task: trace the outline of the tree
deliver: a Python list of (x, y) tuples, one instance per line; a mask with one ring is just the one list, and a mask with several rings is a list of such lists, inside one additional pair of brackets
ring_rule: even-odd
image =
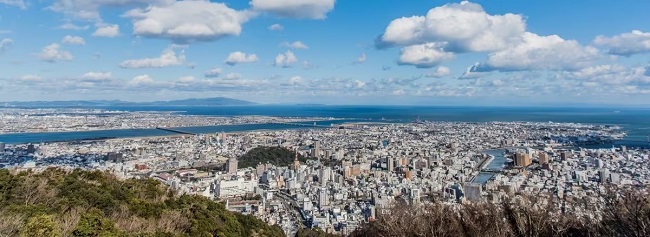
[(118, 236), (119, 232), (116, 228), (114, 222), (110, 220), (103, 217), (103, 213), (99, 210), (93, 207), (89, 212), (82, 215), (80, 219), (76, 229), (72, 233), (73, 236), (84, 237), (107, 237)]
[(51, 216), (42, 214), (29, 218), (27, 224), (21, 229), (20, 234), (21, 237), (31, 237), (35, 236), (44, 237), (57, 237), (62, 236), (60, 230), (53, 220)]

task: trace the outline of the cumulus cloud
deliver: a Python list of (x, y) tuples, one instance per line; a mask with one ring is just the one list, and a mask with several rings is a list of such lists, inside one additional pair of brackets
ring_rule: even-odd
[(3, 38), (5, 39), (0, 40), (0, 54), (5, 52), (6, 51), (10, 48), (12, 47), (14, 41), (13, 40), (8, 38)]
[(85, 40), (82, 38), (83, 37), (66, 35), (62, 40), (61, 44), (62, 43), (64, 44), (75, 45), (85, 45)]
[(163, 53), (159, 57), (155, 58), (134, 59), (123, 61), (120, 65), (120, 67), (125, 68), (161, 68), (173, 66), (177, 66), (182, 65), (185, 61), (185, 53), (183, 49), (177, 54), (174, 47), (169, 47), (163, 51)]
[(112, 78), (112, 73), (110, 72), (94, 72), (90, 71), (92, 72), (88, 72), (82, 75), (82, 79), (88, 81), (103, 81), (108, 80)]
[(69, 52), (61, 49), (60, 45), (56, 43), (54, 43), (44, 47), (41, 52), (38, 56), (41, 60), (54, 63), (54, 62), (65, 61), (69, 61), (73, 59), (73, 55)]
[(27, 7), (24, 1), (25, 0), (0, 0), (0, 4), (4, 4), (12, 6), (18, 7), (24, 10), (28, 8)]
[(76, 25), (72, 23), (66, 23), (57, 27), (57, 29), (68, 30), (73, 30), (78, 31), (85, 30), (89, 29), (89, 26), (87, 25), (82, 26)]
[(577, 41), (571, 40), (565, 40), (556, 35), (542, 36), (527, 32), (522, 35), (523, 42), (512, 47), (499, 51), (490, 54), (486, 63), (482, 63), (473, 69), (477, 71), (486, 71), (497, 70), (506, 71), (529, 70), (576, 70), (588, 66), (598, 58), (598, 50), (592, 47), (580, 45)]
[(204, 73), (204, 76), (207, 78), (215, 78), (222, 74), (222, 69), (220, 68), (212, 68)]
[(240, 12), (230, 8), (222, 3), (215, 3), (208, 1), (200, 0), (198, 1), (179, 1), (168, 5), (160, 6), (152, 6), (146, 9), (138, 9), (127, 12), (125, 16), (133, 19), (133, 31), (135, 35), (156, 38), (161, 38), (170, 39), (175, 42), (182, 43), (189, 43), (197, 41), (212, 41), (230, 35), (239, 35), (242, 29), (242, 24), (246, 22), (250, 18), (250, 14), (246, 12)]
[(594, 41), (594, 44), (601, 46), (608, 47), (609, 49), (609, 54), (618, 55), (629, 56), (634, 54), (649, 53), (650, 51), (650, 32), (645, 32), (634, 30), (629, 33), (625, 33), (611, 37), (603, 36), (597, 36)]
[(99, 25), (96, 30), (92, 35), (92, 36), (99, 37), (110, 37), (108, 38), (117, 37), (119, 34), (119, 26), (117, 25)]
[(284, 29), (284, 27), (280, 24), (276, 24), (278, 23), (271, 25), (268, 27), (269, 30), (274, 31), (283, 31)]
[(448, 42), (447, 49), (453, 52), (486, 52), (503, 49), (519, 41), (520, 35), (525, 32), (525, 22), (522, 16), (514, 14), (494, 15), (487, 14), (480, 5), (464, 1), (458, 4), (448, 4), (432, 9), (424, 16), (403, 17), (392, 21), (378, 40), (378, 46), (401, 45), (412, 45), (433, 42)]
[(405, 47), (401, 50), (401, 54), (398, 63), (401, 65), (411, 65), (415, 66), (419, 68), (430, 68), (436, 66), (441, 63), (449, 60), (454, 58), (454, 54), (449, 52), (445, 52), (441, 45), (437, 43), (425, 43), (427, 44), (414, 45)]
[(334, 8), (335, 0), (252, 0), (250, 4), (254, 10), (266, 12), (282, 17), (293, 18), (320, 19), (326, 18), (327, 13), (331, 11)]
[(258, 62), (258, 58), (256, 54), (248, 54), (240, 51), (236, 51), (229, 54), (225, 62), (227, 64), (233, 66), (237, 64)]
[(451, 72), (449, 68), (444, 66), (439, 66), (432, 72), (425, 75), (427, 77), (435, 78), (439, 78), (447, 76), (451, 74)]
[(307, 45), (300, 41), (295, 41), (291, 43), (287, 42), (283, 42), (281, 45), (281, 46), (293, 49), (308, 49), (309, 47)]
[(276, 57), (274, 64), (274, 66), (276, 66), (285, 68), (289, 67), (294, 63), (298, 61), (297, 57), (293, 54), (293, 52), (289, 50), (284, 53), (278, 54)]

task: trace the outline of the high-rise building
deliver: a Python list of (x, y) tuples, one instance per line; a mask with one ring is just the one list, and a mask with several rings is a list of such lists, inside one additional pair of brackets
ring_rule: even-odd
[(294, 160), (292, 166), (293, 170), (297, 171), (298, 170), (300, 169), (300, 162), (298, 158), (298, 152), (296, 148), (295, 153), (295, 155)]
[(321, 152), (321, 144), (319, 140), (315, 140), (317, 141), (314, 141), (313, 153), (312, 155), (316, 157), (319, 157)]
[(471, 201), (480, 201), (482, 198), (481, 194), (482, 192), (482, 188), (481, 184), (474, 183), (470, 183), (470, 184), (465, 185), (464, 189), (464, 193), (466, 198)]
[(410, 196), (411, 200), (411, 204), (416, 205), (420, 203), (420, 199), (421, 193), (420, 195), (421, 190), (419, 189), (411, 189)]
[(560, 153), (560, 157), (562, 160), (566, 160), (570, 158), (571, 158), (571, 154), (568, 152), (562, 152)]
[(608, 170), (602, 169), (598, 171), (599, 177), (599, 182), (604, 183), (610, 181), (610, 174)]
[(542, 164), (546, 164), (550, 163), (550, 159), (548, 154), (544, 152), (540, 152), (539, 155), (539, 162), (540, 166)]
[(321, 184), (323, 186), (327, 184), (327, 183), (331, 178), (331, 168), (329, 167), (325, 167), (319, 170), (319, 180)]
[(107, 160), (115, 163), (119, 163), (123, 162), (123, 155), (122, 153), (114, 152), (109, 152), (107, 155)]
[(321, 208), (329, 205), (329, 201), (328, 192), (326, 188), (320, 188), (318, 192), (318, 204)]
[(387, 160), (387, 168), (389, 172), (390, 172), (394, 171), (395, 167), (394, 164), (395, 166), (395, 161), (393, 157), (388, 157)]
[(35, 146), (32, 144), (28, 144), (27, 148), (27, 152), (28, 154), (32, 154), (36, 152)]
[(238, 166), (238, 160), (234, 157), (230, 157), (227, 164), (227, 171), (229, 174), (233, 174), (237, 172)]
[(0, 143), (0, 153), (3, 153), (6, 147), (5, 143), (1, 142)]
[(525, 167), (531, 164), (531, 159), (529, 154), (523, 153), (516, 153), (515, 158), (515, 166)]

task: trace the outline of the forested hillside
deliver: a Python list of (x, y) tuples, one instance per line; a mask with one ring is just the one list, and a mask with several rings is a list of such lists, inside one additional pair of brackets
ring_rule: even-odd
[(58, 169), (49, 169), (40, 173), (24, 172), (12, 175), (8, 170), (0, 169), (0, 236), (285, 236), (278, 226), (270, 226), (252, 216), (247, 216), (227, 211), (222, 204), (216, 203), (204, 197), (173, 194), (167, 187), (152, 179), (138, 180), (120, 180), (109, 174), (98, 171), (85, 171), (77, 170), (69, 172)]
[[(241, 168), (251, 167), (255, 167), (260, 163), (264, 164), (269, 163), (278, 166), (286, 166), (291, 165), (295, 157), (295, 151), (282, 147), (268, 147), (260, 146), (252, 149), (245, 154), (239, 158), (238, 166)], [(299, 155), (298, 157), (300, 161), (304, 163), (308, 159), (303, 156)]]

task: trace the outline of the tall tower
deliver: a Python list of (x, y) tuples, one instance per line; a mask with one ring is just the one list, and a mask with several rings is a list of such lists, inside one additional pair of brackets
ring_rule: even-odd
[(296, 171), (300, 168), (300, 163), (298, 159), (298, 151), (299, 150), (295, 149), (295, 155), (292, 168)]
[(229, 174), (233, 174), (237, 172), (238, 166), (238, 160), (234, 157), (230, 157), (227, 164), (227, 170)]
[(393, 157), (388, 157), (387, 160), (387, 166), (388, 172), (393, 172), (394, 170), (394, 164), (395, 162)]

